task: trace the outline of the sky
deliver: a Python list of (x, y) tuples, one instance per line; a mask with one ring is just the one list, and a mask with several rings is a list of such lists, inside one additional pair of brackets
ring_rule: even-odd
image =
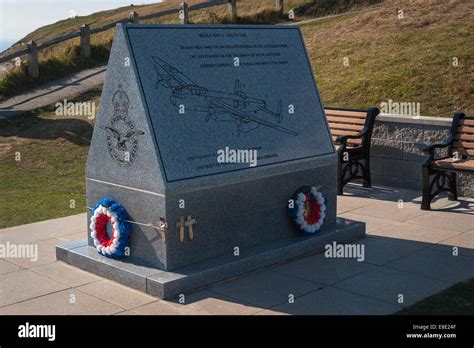
[(12, 44), (39, 27), (70, 17), (72, 10), (78, 16), (88, 15), (98, 11), (125, 6), (132, 4), (137, 5), (161, 2), (164, 0), (0, 0), (0, 52), (7, 48)]

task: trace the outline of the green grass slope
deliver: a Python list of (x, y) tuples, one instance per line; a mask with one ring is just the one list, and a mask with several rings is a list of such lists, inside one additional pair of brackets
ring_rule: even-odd
[[(86, 211), (85, 200), (85, 165), (94, 124), (94, 120), (89, 120), (87, 116), (56, 116), (54, 105), (8, 120), (0, 120), (0, 228), (13, 226), (65, 216), (78, 214)], [(90, 101), (98, 105), (101, 91), (97, 89), (88, 92), (71, 101), (76, 102)]]

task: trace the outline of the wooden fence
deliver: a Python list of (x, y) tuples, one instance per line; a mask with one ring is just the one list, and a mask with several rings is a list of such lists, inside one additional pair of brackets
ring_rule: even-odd
[[(184, 2), (180, 4), (178, 8), (166, 10), (144, 16), (140, 16), (136, 11), (131, 12), (128, 17), (100, 27), (91, 29), (87, 24), (81, 25), (78, 31), (54, 38), (46, 42), (39, 45), (34, 41), (27, 42), (27, 48), (20, 50), (4, 56), (0, 57), (0, 63), (14, 59), (24, 55), (28, 55), (28, 75), (34, 78), (39, 77), (39, 70), (38, 55), (39, 51), (67, 40), (80, 37), (81, 57), (85, 58), (89, 58), (91, 53), (90, 44), (90, 39), (91, 35), (114, 28), (119, 23), (139, 23), (140, 20), (147, 20), (177, 13), (181, 24), (187, 24), (189, 21), (189, 11), (193, 11), (225, 4), (228, 4), (230, 14), (233, 22), (237, 20), (237, 0), (213, 0), (189, 6)], [(275, 0), (275, 4), (278, 11), (283, 12), (283, 6), (284, 0)]]

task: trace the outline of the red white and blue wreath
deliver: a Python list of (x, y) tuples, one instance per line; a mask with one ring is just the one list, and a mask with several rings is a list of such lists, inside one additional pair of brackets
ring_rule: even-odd
[[(90, 220), (90, 235), (98, 252), (107, 257), (114, 258), (118, 258), (122, 257), (126, 254), (126, 250), (129, 246), (129, 238), (131, 230), (131, 225), (128, 221), (128, 215), (125, 209), (111, 198), (105, 198), (100, 201), (94, 206), (91, 219)], [(110, 224), (112, 228), (112, 234), (110, 238), (107, 229), (107, 224)]]
[(288, 207), (288, 213), (300, 230), (312, 234), (319, 230), (324, 223), (326, 215), (326, 201), (322, 194), (314, 187), (305, 186), (297, 190), (293, 196), (293, 204)]

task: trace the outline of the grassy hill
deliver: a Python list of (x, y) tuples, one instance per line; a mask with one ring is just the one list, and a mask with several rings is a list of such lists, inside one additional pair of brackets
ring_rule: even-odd
[[(423, 115), (450, 116), (455, 109), (474, 114), (474, 73), (472, 65), (474, 58), (474, 4), (468, 0), (387, 0), (371, 10), (364, 12), (350, 12), (370, 5), (379, 4), (382, 0), (346, 0), (340, 1), (318, 0), (286, 0), (286, 10), (294, 8), (300, 19), (348, 11), (345, 15), (302, 26), (305, 39), (324, 103), (328, 105), (350, 107), (366, 107), (379, 104), (390, 99), (400, 102), (419, 102)], [(79, 70), (106, 62), (115, 30), (105, 32), (92, 36), (92, 59), (84, 60), (79, 57), (78, 39), (71, 40), (41, 52), (40, 79), (32, 80), (26, 74), (26, 65), (0, 78), (0, 100), (50, 80), (62, 77)], [(26, 41), (32, 39), (42, 42), (56, 36), (76, 30), (83, 22), (95, 27), (126, 17), (133, 10), (143, 15), (179, 6), (180, 0), (171, 0), (165, 3), (141, 6), (130, 6), (58, 22), (38, 29), (22, 40)], [(285, 21), (287, 17), (279, 17), (273, 12), (274, 0), (257, 1), (243, 0), (238, 2), (239, 21), (246, 23), (272, 23)], [(191, 12), (190, 19), (193, 23), (216, 23), (229, 22), (227, 4), (207, 9)], [(178, 23), (176, 14), (142, 22), (145, 23)], [(190, 0), (189, 4), (199, 3), (204, 0)], [(458, 66), (453, 65), (454, 60), (458, 60)]]
[[(356, 108), (379, 104), (390, 99), (401, 102), (420, 102), (422, 115), (449, 116), (456, 110), (461, 110), (469, 114), (474, 115), (474, 2), (466, 0), (395, 0), (384, 2), (381, 6), (369, 11), (340, 17), (303, 26), (303, 32), (323, 100), (326, 105), (342, 106)], [(403, 18), (398, 17), (398, 10), (403, 10)], [(344, 58), (348, 58), (349, 66), (343, 64)], [(453, 65), (455, 57), (458, 61), (458, 66)]]

